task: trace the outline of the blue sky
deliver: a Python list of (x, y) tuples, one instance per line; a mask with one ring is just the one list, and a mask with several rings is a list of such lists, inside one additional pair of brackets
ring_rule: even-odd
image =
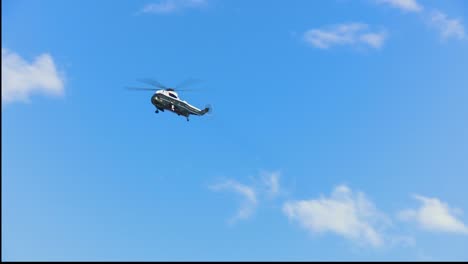
[[(323, 1), (245, 1), (199, 0), (119, 1), (2, 1), (2, 260), (468, 260), (468, 201), (466, 193), (468, 169), (468, 105), (468, 35), (465, 29), (468, 17), (468, 5), (464, 0), (443, 1), (401, 0)], [(137, 78), (151, 77), (169, 86), (191, 77), (204, 81), (193, 86), (200, 91), (181, 93), (181, 98), (200, 108), (209, 103), (215, 108), (212, 114), (189, 120), (167, 112), (156, 114), (150, 102), (151, 92), (133, 92), (123, 87), (138, 85)]]

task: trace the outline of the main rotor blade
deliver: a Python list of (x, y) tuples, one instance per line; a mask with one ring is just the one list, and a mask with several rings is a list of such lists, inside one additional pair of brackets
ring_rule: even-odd
[(173, 89), (177, 92), (189, 92), (198, 91), (201, 89)]
[(175, 89), (179, 90), (180, 91), (184, 91), (181, 89), (180, 88), (186, 87), (193, 84), (202, 82), (202, 80), (193, 78), (188, 78), (190, 79), (187, 79), (183, 81), (177, 85), (176, 84)]
[(160, 89), (155, 88), (150, 88), (134, 87), (126, 87), (127, 89), (132, 90), (143, 90), (152, 91), (156, 91)]
[(147, 78), (143, 78), (145, 79), (138, 79), (138, 81), (158, 87), (163, 89), (167, 89), (170, 88), (163, 85), (157, 81), (153, 79)]

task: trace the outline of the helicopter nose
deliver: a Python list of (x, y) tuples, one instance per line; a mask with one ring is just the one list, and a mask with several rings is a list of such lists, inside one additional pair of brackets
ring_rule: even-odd
[(154, 105), (157, 101), (157, 96), (155, 95), (154, 94), (151, 98), (151, 101)]

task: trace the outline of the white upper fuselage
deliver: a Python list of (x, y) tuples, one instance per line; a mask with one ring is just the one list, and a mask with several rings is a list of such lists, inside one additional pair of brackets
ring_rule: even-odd
[(181, 103), (185, 104), (190, 108), (195, 111), (201, 111), (201, 110), (191, 105), (185, 101), (181, 100), (178, 95), (175, 91), (159, 90), (154, 94), (157, 94), (161, 96), (162, 97), (166, 97), (167, 99), (177, 101)]
[(157, 93), (155, 94), (160, 94), (173, 98), (182, 102), (182, 99), (181, 101), (178, 95), (175, 91), (159, 90), (155, 92)]

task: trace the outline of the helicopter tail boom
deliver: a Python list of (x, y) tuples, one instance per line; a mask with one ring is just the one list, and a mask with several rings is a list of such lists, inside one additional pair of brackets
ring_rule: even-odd
[(206, 108), (201, 111), (201, 115), (203, 115), (207, 113), (212, 111), (212, 107), (209, 105), (208, 105), (205, 107)]

